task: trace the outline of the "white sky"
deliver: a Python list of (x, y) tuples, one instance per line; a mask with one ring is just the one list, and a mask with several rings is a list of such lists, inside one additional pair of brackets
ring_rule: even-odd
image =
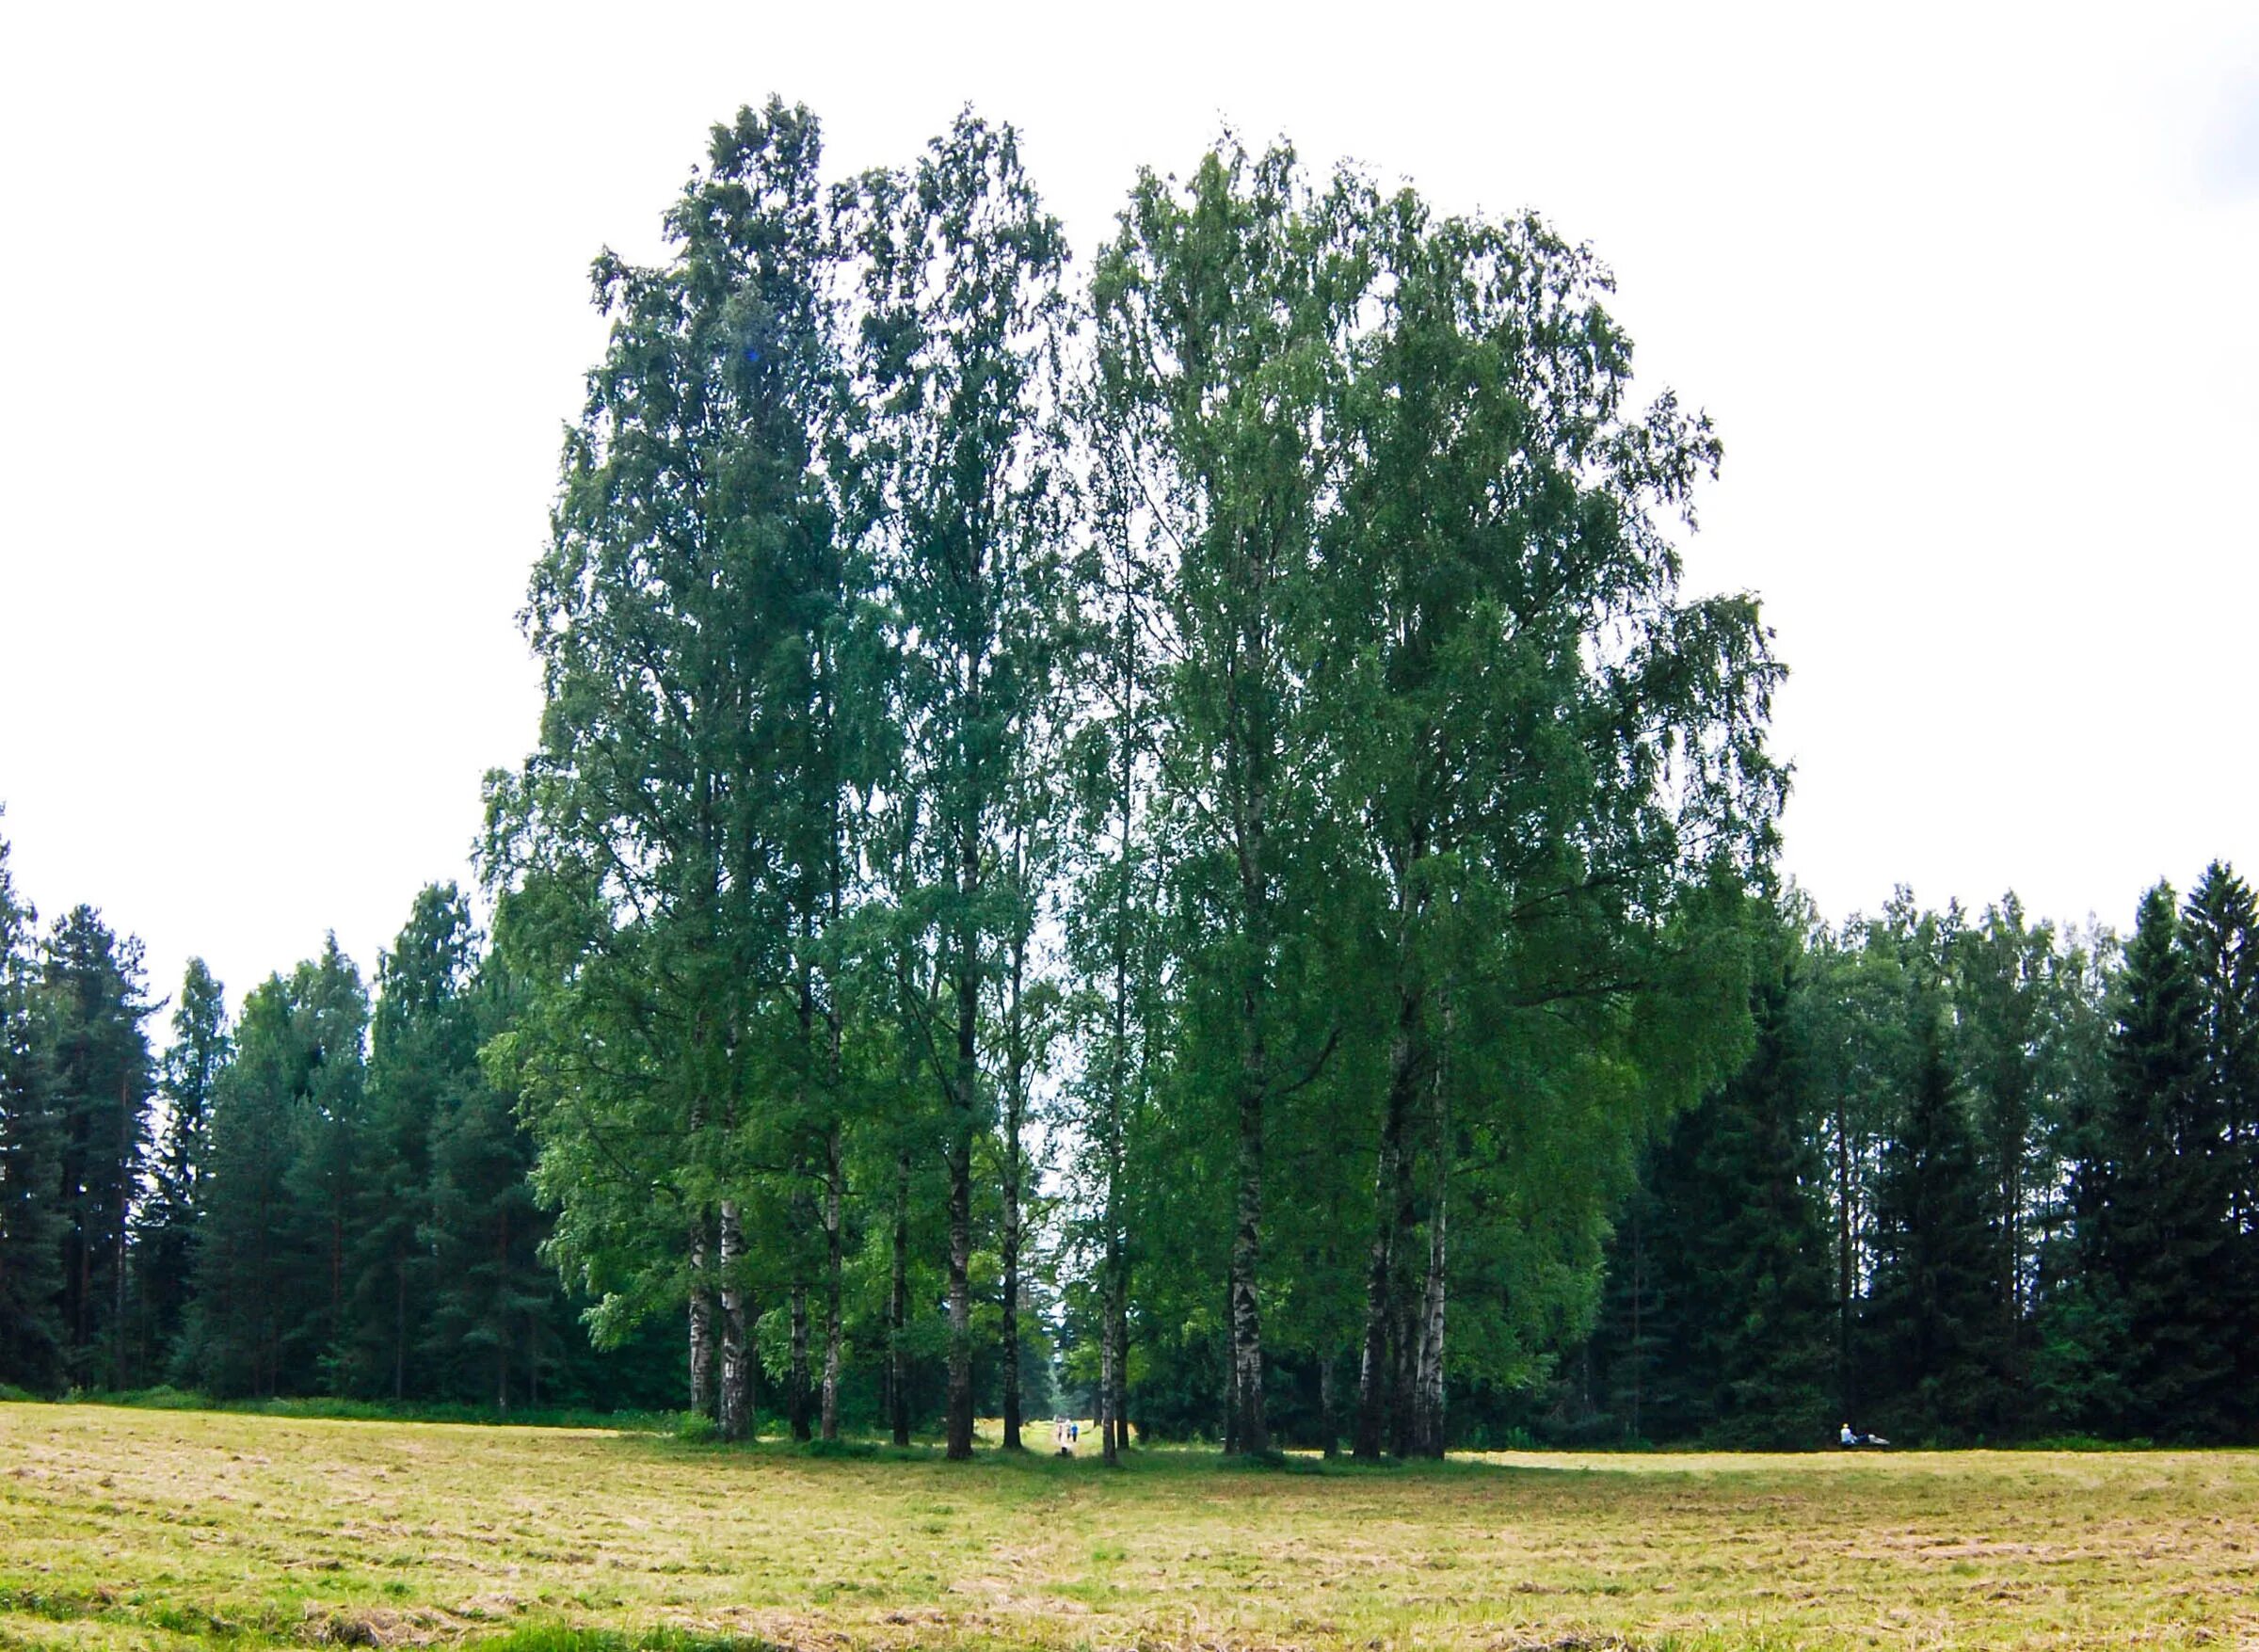
[(158, 992), (200, 951), (231, 993), (315, 950), (328, 927), (369, 968), (425, 879), (467, 875), (482, 771), (519, 760), (535, 733), (536, 682), (513, 617), (545, 527), (559, 436), (601, 342), (584, 272), (601, 244), (643, 256), (710, 123), (776, 90), (818, 111), (835, 172), (907, 157), (965, 102), (1021, 126), (1034, 174), (1085, 251), (1102, 237), (1138, 164), (1183, 170), (1226, 119), (1253, 140), (1284, 131), (1317, 164), (1346, 153), (1455, 209), (1534, 207), (1613, 263), (1646, 381), (1710, 409), (1728, 448), (1689, 561), (1696, 586), (1758, 588), (1795, 675), (1778, 706), (1777, 745), (1799, 765), (1786, 862), (1832, 912), (1879, 904), (1894, 882), (1979, 904), (2013, 885), (2039, 912), (2124, 922), (2142, 885), (2223, 854), (2259, 874), (2259, 785), (2251, 762), (2259, 583), (2259, 7), (1800, 7), (1767, 12), (1670, 7), (1210, 4), (1131, 7), (732, 7), (126, 8), (24, 4), (8, 17), (0, 93), (0, 790), (19, 882), (49, 917), (84, 899), (146, 939)]

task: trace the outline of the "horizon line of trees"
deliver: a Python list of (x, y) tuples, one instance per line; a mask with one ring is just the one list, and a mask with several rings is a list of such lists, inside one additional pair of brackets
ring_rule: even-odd
[(2246, 1097), (2120, 1052), (2107, 992), (2182, 959), (2169, 1020), (2204, 994), (2174, 906), (2123, 969), (2020, 918), (1891, 911), (1832, 932), (1778, 892), (1773, 863), (1787, 777), (1764, 744), (1779, 666), (1753, 596), (1686, 594), (1676, 538), (1721, 443), (1671, 393), (1638, 401), (1604, 265), (1535, 217), (1471, 218), (1226, 139), (1182, 179), (1143, 173), (1084, 281), (1002, 127), (966, 113), (909, 164), (825, 183), (815, 118), (775, 100), (723, 125), (667, 217), (664, 261), (595, 260), (595, 301), (609, 320), (522, 617), (545, 683), (537, 748), (489, 779), (478, 866), (495, 913), (487, 946), (457, 890), (426, 890), (369, 992), (336, 947), (249, 994), (232, 1024), (192, 971), (159, 1087), (136, 955), (88, 910), (12, 950), (0, 1174), (31, 1193), (0, 1210), (0, 1287), (45, 1326), (0, 1349), (0, 1371), (112, 1387), (161, 1366), (224, 1393), (548, 1395), (667, 1388), (732, 1440), (773, 1413), (800, 1438), (936, 1421), (953, 1458), (992, 1405), (1011, 1448), (1058, 1380), (1094, 1411), (1108, 1461), (1140, 1431), (1407, 1457), (1516, 1426), (1624, 1435), (1805, 1430), (1812, 1403), (1946, 1435), (2041, 1426), (2235, 1432), (2233, 1403), (2171, 1405), (2148, 1345), (2198, 1346), (2184, 1297), (2214, 1212), (2165, 1162), (2242, 1152)]
[[(2012, 894), (1978, 916), (1922, 908), (1902, 890), (1879, 915), (1828, 924), (1793, 890), (1782, 901), (1751, 993), (1758, 1036), (1746, 1062), (1648, 1143), (1578, 1309), (1515, 1382), (1467, 1384), (1449, 1440), (1811, 1448), (1850, 1419), (1906, 1440), (1955, 1445), (2068, 1435), (2205, 1443), (2252, 1440), (2259, 1172), (2259, 905), (2233, 868), (2214, 862), (2182, 902), (2162, 883), (2143, 896), (2133, 938), (2031, 921)], [(516, 1004), (456, 889), (427, 888), (378, 966), (374, 1002), (336, 946), (256, 987), (233, 1018), (201, 960), (190, 960), (162, 1050), (152, 1042), (137, 945), (82, 905), (42, 931), (16, 891), (0, 835), (0, 1386), (39, 1393), (183, 1385), (224, 1396), (328, 1396), (472, 1403), (502, 1413), (549, 1404), (665, 1410), (681, 1400), (686, 1351), (656, 1324), (611, 1353), (591, 1344), (587, 1309), (539, 1251), (551, 1227), (530, 1182), (534, 1138), (477, 1060)], [(942, 1267), (915, 1256), (918, 1346), (897, 1360), (886, 1275), (867, 1265), (850, 1301), (841, 1410), (855, 1428), (945, 1424), (947, 1302)], [(1075, 1276), (1072, 1179), (1054, 1159), (1032, 1244), (1020, 1386), (1034, 1406), (1090, 1406), (1101, 1369), (1090, 1283)], [(1148, 1435), (1222, 1438), (1229, 1381), (1221, 1317), (1137, 1361), (1127, 1411)], [(1288, 1354), (1270, 1378), (1280, 1438), (1331, 1448), (1354, 1424), (1322, 1389), (1350, 1376)], [(810, 1435), (813, 1396), (790, 1391), (805, 1350), (781, 1302), (756, 1327), (771, 1427)], [(981, 1402), (999, 1403), (998, 1202), (983, 1213)]]

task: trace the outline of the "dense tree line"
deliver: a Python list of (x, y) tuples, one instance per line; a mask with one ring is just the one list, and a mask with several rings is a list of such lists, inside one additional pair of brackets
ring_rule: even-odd
[(827, 182), (815, 119), (775, 101), (723, 126), (667, 217), (661, 262), (595, 261), (595, 300), (608, 321), (522, 617), (546, 695), (535, 750), (489, 781), (479, 853), (492, 939), (453, 886), (425, 890), (369, 986), (336, 945), (227, 1005), (193, 963), (156, 1055), (137, 949), (84, 907), (43, 933), (0, 876), (0, 1379), (40, 1389), (176, 1380), (227, 1394), (680, 1404), (727, 1436), (933, 1429), (961, 1457), (992, 1414), (1007, 1446), (1055, 1403), (1095, 1413), (1109, 1460), (1139, 1431), (1403, 1457), (1516, 1426), (1592, 1435), (1812, 1441), (1835, 1410), (1940, 1436), (2065, 1428), (2234, 1433), (2251, 1215), (2248, 893), (2219, 869), (2184, 912), (2154, 896), (2125, 961), (2003, 908), (1823, 925), (1779, 890), (1772, 865), (1786, 778), (1764, 743), (1779, 667), (1754, 598), (1683, 591), (1677, 541), (1720, 441), (1668, 393), (1640, 400), (1604, 265), (1534, 217), (1474, 218), (1226, 140), (1180, 178), (1144, 174), (1085, 277), (1023, 167), (1017, 134), (967, 113), (906, 165)]
[(1574, 1436), (1809, 1444), (1850, 1419), (1902, 1438), (1961, 1443), (2069, 1434), (2209, 1441), (2259, 1438), (2259, 1403), (2248, 1379), (2259, 1352), (2247, 1300), (2259, 1265), (2253, 1015), (2259, 1008), (2259, 919), (2250, 889), (2227, 865), (2214, 863), (2183, 902), (2163, 883), (2143, 896), (2131, 940), (2032, 922), (2011, 896), (1979, 915), (1922, 910), (1903, 892), (1881, 917), (1830, 928), (1802, 911), (1785, 921), (1756, 993), (1757, 1056), (1659, 1140), (1610, 1243), (1604, 1300), (1590, 1339), (1564, 1361), (1532, 1426)]
[(168, 1048), (152, 1057), (139, 947), (81, 906), (40, 937), (34, 912), (17, 897), (0, 842), (0, 1383), (36, 1392), (184, 1385), (229, 1398), (318, 1394), (474, 1403), (505, 1411), (547, 1403), (670, 1403), (672, 1350), (602, 1359), (589, 1348), (572, 1302), (538, 1252), (550, 1226), (530, 1187), (531, 1146), (509, 1096), (486, 1081), (478, 1051), (511, 1015), (510, 990), (478, 945), (466, 899), (451, 886), (424, 890), (394, 946), (380, 955), (374, 1003), (354, 964), (335, 947), (256, 986), (231, 1018), (220, 984), (194, 958), (173, 1002)]

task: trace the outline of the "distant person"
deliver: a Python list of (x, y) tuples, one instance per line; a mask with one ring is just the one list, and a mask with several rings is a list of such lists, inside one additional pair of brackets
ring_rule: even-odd
[(1070, 1420), (1068, 1436), (1070, 1446), (1079, 1442), (1079, 1420)]
[(1073, 1453), (1071, 1445), (1070, 1425), (1065, 1418), (1056, 1418), (1054, 1424), (1054, 1438), (1059, 1456), (1071, 1457)]
[(1875, 1447), (1885, 1447), (1890, 1443), (1880, 1435), (1856, 1432), (1847, 1420), (1840, 1425), (1839, 1436), (1841, 1445), (1846, 1448)]

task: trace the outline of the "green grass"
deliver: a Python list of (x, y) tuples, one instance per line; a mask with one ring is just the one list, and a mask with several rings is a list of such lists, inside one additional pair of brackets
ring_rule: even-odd
[(1243, 1472), (1199, 1452), (1144, 1452), (1121, 1471), (1043, 1454), (950, 1466), (924, 1452), (719, 1449), (654, 1433), (472, 1426), (88, 1406), (0, 1404), (0, 1648), (452, 1644), (531, 1652), (748, 1652), (752, 1647), (1331, 1648), (1637, 1648), (1644, 1652), (1866, 1646), (2227, 1647), (2259, 1643), (2259, 1455), (2237, 1452), (1992, 1452), (1802, 1456), (1515, 1453), (1387, 1471)]

